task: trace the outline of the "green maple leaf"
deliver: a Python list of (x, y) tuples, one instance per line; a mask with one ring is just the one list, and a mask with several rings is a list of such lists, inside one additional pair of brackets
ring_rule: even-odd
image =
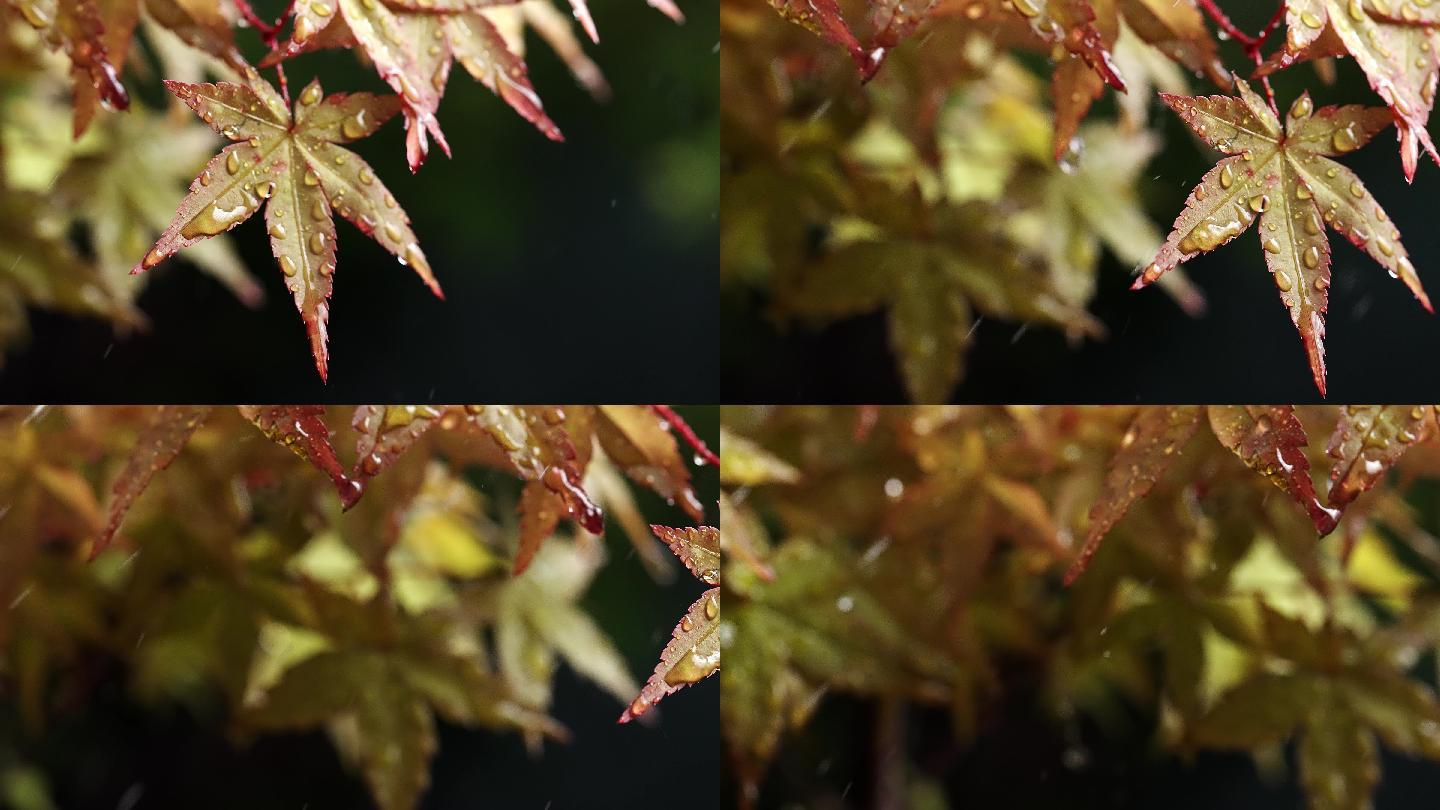
[(738, 764), (738, 778), (748, 786), (756, 783), (787, 729), (803, 726), (827, 689), (889, 696), (943, 694), (955, 668), (943, 655), (910, 637), (909, 629), (873, 593), (855, 563), (836, 549), (806, 540), (788, 540), (769, 560), (775, 569), (772, 582), (734, 570), (726, 594), (733, 607), (717, 631), (728, 663), (722, 675), (721, 727)]
[(278, 94), (252, 71), (246, 83), (189, 84), (167, 80), (166, 86), (218, 132), (236, 142), (220, 151), (195, 180), (168, 228), (132, 272), (140, 273), (184, 248), (237, 226), (265, 207), (270, 244), (306, 326), (317, 368), (323, 380), (328, 368), (327, 329), (330, 297), (336, 263), (336, 235), (333, 213), (339, 213), (413, 269), (437, 296), (443, 296), (403, 210), (361, 157), (337, 145), (368, 136), (400, 110), (399, 99), (365, 93), (339, 94), (324, 98), (318, 81), (313, 81), (300, 94), (293, 115)]
[(495, 645), (500, 671), (516, 697), (527, 706), (539, 711), (549, 708), (552, 696), (552, 677), (558, 658), (623, 702), (639, 689), (614, 644), (577, 603), (589, 586), (603, 559), (598, 545), (591, 540), (578, 540), (569, 543), (551, 542), (541, 547), (524, 573), (510, 578), (501, 584), (495, 602)]
[(1226, 155), (1195, 187), (1164, 246), (1135, 282), (1136, 290), (1156, 281), (1178, 265), (1235, 239), (1258, 220), (1265, 260), (1304, 345), (1316, 385), (1323, 396), (1326, 389), (1324, 338), (1332, 253), (1324, 232), (1326, 225), (1343, 234), (1407, 286), (1427, 310), (1433, 310), (1393, 223), (1353, 172), (1329, 158), (1357, 150), (1390, 124), (1390, 114), (1382, 109), (1350, 106), (1315, 109), (1307, 94), (1294, 101), (1283, 129), (1277, 114), (1244, 81), (1236, 80), (1240, 96), (1180, 97), (1162, 94), (1162, 98), (1210, 145)]
[[(1328, 624), (1314, 631), (1301, 622), (1262, 606), (1259, 654), (1287, 661), (1285, 673), (1260, 670), (1221, 696), (1188, 730), (1193, 742), (1209, 747), (1252, 748), (1280, 743), (1297, 736), (1298, 770), (1312, 808), (1342, 810), (1369, 807), (1372, 791), (1381, 779), (1377, 738), (1391, 748), (1411, 756), (1440, 756), (1440, 704), (1430, 688), (1405, 676), (1382, 656), (1370, 655), (1351, 634)], [(1342, 658), (1347, 651), (1358, 654)]]
[(243, 726), (257, 730), (329, 728), (337, 743), (358, 765), (377, 804), (383, 810), (411, 810), (429, 782), (429, 762), (437, 746), (434, 715), (438, 713), (451, 722), (521, 730), (554, 736), (564, 734), (556, 723), (518, 703), (498, 677), (484, 668), (477, 657), (451, 652), (422, 618), (378, 613), (379, 602), (361, 603), (311, 588), (311, 605), (327, 640), (325, 648), (289, 666), (272, 685), (256, 685), (252, 702), (240, 720)]
[(1022, 254), (1010, 240), (983, 236), (1000, 230), (996, 214), (980, 204), (929, 206), (914, 188), (896, 192), (875, 185), (864, 193), (866, 223), (854, 223), (853, 236), (785, 278), (784, 299), (789, 310), (805, 316), (847, 317), (882, 308), (888, 309), (890, 342), (905, 388), (914, 402), (946, 401), (963, 374), (962, 359), (977, 316), (1059, 325), (1074, 335), (1100, 335), (1104, 328), (1087, 313), (1063, 300), (1039, 263)]
[[(195, 169), (205, 164), (214, 151), (214, 134), (139, 108), (112, 119), (113, 126), (104, 127), (104, 145), (74, 158), (54, 184), (60, 200), (86, 224), (100, 270), (108, 287), (118, 296), (135, 296), (133, 280), (129, 275), (135, 256), (142, 254), (173, 217), (173, 197), (176, 187), (193, 179)], [(195, 244), (185, 257), (229, 288), (235, 296), (250, 307), (260, 304), (262, 289), (246, 271), (230, 240), (218, 238)]]

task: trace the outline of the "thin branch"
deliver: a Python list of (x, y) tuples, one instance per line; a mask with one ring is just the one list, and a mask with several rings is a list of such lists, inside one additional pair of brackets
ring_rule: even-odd
[[(1197, 0), (1198, 5), (1210, 17), (1223, 33), (1240, 44), (1247, 57), (1258, 67), (1265, 61), (1261, 51), (1285, 18), (1286, 6), (1282, 3), (1259, 33), (1252, 36), (1239, 29), (1227, 15), (1216, 5), (1215, 0)], [(1278, 115), (1279, 113), (1272, 85), (1267, 75), (1261, 79), (1270, 108)]]
[(697, 464), (701, 459), (705, 463), (719, 466), (720, 458), (695, 434), (686, 421), (669, 406), (665, 405), (650, 405), (651, 410), (663, 420), (693, 449), (697, 456)]
[(1256, 38), (1249, 35), (1237, 27), (1221, 9), (1215, 4), (1214, 0), (1196, 0), (1199, 6), (1216, 24), (1224, 33), (1238, 42), (1247, 49), (1256, 42)]

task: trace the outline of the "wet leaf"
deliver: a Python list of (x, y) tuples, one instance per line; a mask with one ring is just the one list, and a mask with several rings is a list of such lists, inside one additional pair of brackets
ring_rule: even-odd
[(1339, 514), (1321, 504), (1315, 493), (1309, 470), (1309, 462), (1304, 452), (1309, 439), (1292, 406), (1217, 406), (1209, 406), (1208, 412), (1211, 426), (1218, 439), (1254, 470), (1260, 472), (1293, 498), (1307, 511), (1321, 536), (1330, 533), (1335, 527)]
[(392, 405), (388, 406), (357, 406), (351, 426), (361, 435), (357, 441), (355, 470), (351, 474), (354, 480), (362, 485), (386, 468), (417, 443), (424, 434), (437, 424), (442, 414), (441, 410), (432, 406), (413, 406)]
[(448, 153), (449, 148), (436, 116), (453, 60), (458, 62), (478, 81), (484, 84), (552, 140), (563, 140), (558, 127), (549, 119), (528, 78), (525, 63), (513, 53), (493, 23), (477, 9), (490, 4), (479, 2), (416, 3), (340, 0), (334, 9), (331, 0), (312, 0), (295, 4), (295, 21), (290, 40), (278, 46), (267, 62), (277, 61), (314, 48), (358, 46), (374, 65), (376, 70), (404, 102), (407, 131), (407, 159), (414, 172), (425, 160), (430, 136)]
[(770, 0), (771, 4), (782, 17), (805, 28), (826, 40), (847, 50), (863, 76), (873, 75), (872, 63), (846, 22), (836, 0)]
[(644, 714), (665, 697), (682, 688), (711, 676), (720, 670), (720, 565), (721, 542), (719, 529), (712, 527), (694, 527), (674, 528), (656, 525), (651, 527), (657, 537), (665, 541), (675, 555), (695, 577), (710, 586), (689, 608), (672, 632), (672, 637), (663, 650), (652, 675), (621, 716), (619, 722), (625, 723)]
[(240, 406), (240, 413), (255, 424), (267, 438), (286, 447), (322, 472), (329, 476), (346, 508), (354, 505), (362, 493), (362, 487), (347, 476), (330, 441), (330, 430), (324, 420), (325, 406)]
[(322, 380), (327, 376), (329, 299), (336, 265), (336, 234), (333, 214), (338, 212), (414, 270), (438, 297), (441, 293), (403, 211), (361, 157), (337, 145), (369, 135), (399, 110), (398, 99), (362, 93), (324, 97), (317, 80), (300, 92), (293, 115), (273, 89), (252, 72), (246, 83), (190, 84), (169, 81), (166, 86), (215, 130), (235, 142), (216, 155), (194, 181), (168, 228), (132, 272), (141, 273), (182, 249), (235, 227), (264, 207), (272, 249), (309, 334), (312, 353)]
[(634, 481), (650, 489), (671, 503), (676, 503), (694, 520), (703, 521), (704, 509), (694, 494), (686, 461), (681, 455), (677, 442), (661, 419), (642, 405), (603, 405), (598, 407), (595, 434), (609, 459)]
[(1269, 269), (1305, 347), (1314, 380), (1323, 397), (1326, 387), (1324, 336), (1330, 277), (1330, 245), (1324, 234), (1326, 224), (1340, 232), (1408, 286), (1427, 311), (1432, 308), (1394, 226), (1357, 177), (1330, 157), (1346, 154), (1364, 145), (1389, 124), (1386, 111), (1352, 106), (1315, 109), (1307, 93), (1291, 106), (1284, 127), (1266, 101), (1237, 79), (1240, 96), (1185, 97), (1161, 96), (1203, 140), (1225, 155), (1193, 191), (1164, 246), (1135, 282), (1136, 290), (1152, 283), (1181, 263), (1235, 239), (1259, 219), (1260, 242)]
[(1330, 440), (1328, 451), (1335, 463), (1331, 470), (1330, 503), (1337, 509), (1343, 509), (1360, 495), (1374, 487), (1384, 475), (1412, 445), (1434, 434), (1434, 417), (1430, 407), (1397, 405), (1381, 406), (1357, 406), (1344, 407)]
[(1440, 157), (1427, 130), (1440, 64), (1440, 34), (1432, 25), (1440, 22), (1436, 10), (1404, 3), (1406, 20), (1393, 19), (1390, 4), (1343, 0), (1285, 0), (1286, 32), (1284, 48), (1261, 67), (1259, 74), (1266, 75), (1300, 61), (1347, 55), (1353, 57), (1373, 88), (1388, 105), (1399, 133), (1401, 160), (1407, 179), (1413, 180), (1422, 148), (1440, 163)]

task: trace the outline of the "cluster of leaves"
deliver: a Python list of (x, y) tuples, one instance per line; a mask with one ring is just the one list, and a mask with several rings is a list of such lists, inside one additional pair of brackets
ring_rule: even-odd
[[(625, 477), (678, 505), (696, 523), (704, 519), (666, 409), (640, 406), (359, 406), (352, 413), (357, 448), (351, 464), (331, 440), (340, 412), (318, 406), (243, 406), (237, 409), (171, 406), (0, 410), (0, 600), (13, 607), (0, 616), (0, 685), (34, 729), (53, 719), (60, 691), (83, 695), (85, 662), (103, 654), (127, 660), (135, 692), (145, 699), (207, 702), (219, 693), (242, 736), (282, 729), (325, 728), (364, 778), (380, 808), (412, 808), (425, 788), (436, 743), (435, 719), (520, 732), (532, 746), (567, 733), (549, 714), (552, 676), (560, 660), (627, 704), (623, 721), (643, 713), (663, 697), (718, 670), (718, 590), (707, 591), (683, 619), (648, 685), (637, 684), (607, 636), (577, 603), (604, 560), (602, 509), (614, 516), (652, 572), (669, 573), (665, 551), (646, 528)], [(714, 528), (653, 529), (700, 579), (718, 586), (718, 538)], [(474, 474), (487, 469), (519, 478), (523, 487), (480, 489)], [(316, 469), (287, 459), (286, 447)]]
[[(1368, 0), (1278, 0), (1274, 19), (1255, 36), (1238, 29), (1212, 0), (866, 0), (864, 35), (857, 35), (837, 0), (771, 0), (790, 27), (745, 0), (721, 5), (728, 59), (722, 73), (726, 107), (723, 268), (729, 282), (759, 288), (779, 319), (821, 322), (886, 308), (900, 378), (915, 401), (943, 401), (959, 380), (972, 325), (982, 317), (1052, 325), (1075, 337), (1101, 334), (1086, 314), (1102, 246), (1139, 272), (1136, 288), (1168, 279), (1182, 306), (1194, 313), (1203, 303), (1170, 270), (1237, 237), (1258, 218), (1268, 267), (1305, 345), (1317, 386), (1325, 393), (1323, 341), (1331, 259), (1324, 224), (1343, 234), (1430, 305), (1392, 223), (1353, 172), (1327, 158), (1352, 152), (1394, 122), (1406, 177), (1413, 178), (1421, 150), (1440, 160), (1425, 129), (1440, 72), (1440, 11), (1430, 4)], [(1144, 117), (1155, 91), (1225, 158), (1196, 188), (1168, 239), (1161, 239), (1135, 200), (1135, 181), (1157, 146)], [(1318, 60), (1326, 72), (1332, 56), (1352, 56), (1386, 106), (1315, 109), (1307, 94), (1293, 102), (1284, 128), (1267, 76), (1300, 61)], [(1221, 66), (1217, 36), (1236, 40), (1266, 88), (1264, 99)], [(1049, 104), (1042, 100), (1042, 81), (1015, 60), (1021, 50), (1049, 55)], [(1107, 86), (1120, 93), (1117, 123), (1085, 122)], [(1191, 97), (1187, 73), (1239, 96)]]
[[(418, 171), (432, 136), (449, 153), (437, 116), (453, 60), (553, 140), (563, 139), (528, 79), (523, 54), (527, 27), (549, 42), (581, 83), (599, 98), (609, 93), (604, 77), (585, 53), (571, 22), (548, 0), (346, 0), (293, 2), (274, 24), (259, 20), (244, 0), (7, 0), (0, 4), (0, 200), (0, 347), (24, 335), (27, 304), (107, 317), (126, 328), (144, 324), (132, 305), (138, 291), (125, 273), (141, 273), (188, 246), (192, 261), (223, 279), (243, 301), (254, 304), (260, 294), (224, 241), (212, 241), (264, 207), (272, 249), (305, 324), (319, 375), (327, 376), (326, 331), (336, 248), (335, 214), (347, 219), (415, 271), (437, 296), (442, 294), (402, 208), (361, 158), (335, 145), (368, 136), (399, 112), (406, 118), (408, 165)], [(303, 88), (292, 115), (283, 61), (318, 48), (349, 48), (370, 63), (397, 95), (339, 94), (324, 98), (317, 82)], [(129, 73), (148, 80), (159, 73), (170, 92), (232, 143), (206, 163), (213, 142), (171, 115), (134, 103), (122, 80)], [(234, 31), (241, 25), (255, 29), (266, 51), (261, 64), (277, 68), (278, 91), (246, 60)], [(574, 17), (592, 41), (599, 39), (585, 0), (571, 0)], [(141, 24), (154, 64), (134, 65), (127, 58), (141, 43)], [(65, 84), (72, 86), (73, 126), (63, 125)], [(681, 11), (668, 0), (650, 3), (679, 22)], [(177, 205), (175, 184), (191, 178), (188, 195)], [(97, 115), (101, 109), (129, 111), (124, 115)], [(76, 140), (56, 136), (69, 128)]]
[[(1137, 708), (1155, 720), (1154, 746), (1181, 755), (1207, 749), (1249, 749), (1263, 762), (1284, 767), (1287, 744), (1312, 807), (1363, 808), (1379, 778), (1378, 748), (1440, 760), (1440, 704), (1425, 668), (1440, 641), (1440, 540), (1407, 499), (1409, 490), (1440, 472), (1440, 427), (1433, 407), (1010, 407), (728, 409), (721, 438), (728, 614), (719, 631), (728, 662), (723, 678), (722, 724), (742, 801), (753, 804), (784, 734), (800, 732), (828, 691), (845, 692), (887, 704), (910, 702), (947, 707), (957, 739), (983, 746), (1013, 671), (1041, 672), (1040, 707), (1062, 738), (1076, 738), (1086, 717), (1100, 726)], [(918, 759), (899, 771), (938, 781), (945, 775)], [(1329, 471), (1328, 490), (1310, 475)], [(1329, 434), (1327, 445), (1306, 438)]]

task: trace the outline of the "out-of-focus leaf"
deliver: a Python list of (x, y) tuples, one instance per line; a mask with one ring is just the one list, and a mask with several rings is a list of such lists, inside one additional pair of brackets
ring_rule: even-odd
[(1125, 514), (1133, 503), (1148, 493), (1184, 446), (1197, 432), (1202, 413), (1199, 406), (1142, 408), (1136, 415), (1124, 437), (1119, 450), (1109, 463), (1102, 490), (1090, 513), (1085, 542), (1066, 576), (1067, 583), (1072, 583), (1082, 573), (1106, 534)]
[(162, 406), (149, 426), (139, 435), (136, 445), (113, 487), (108, 509), (109, 517), (107, 524), (95, 542), (91, 552), (92, 558), (104, 550), (112, 540), (131, 505), (146, 488), (155, 474), (169, 465), (210, 413), (211, 408), (207, 406)]

